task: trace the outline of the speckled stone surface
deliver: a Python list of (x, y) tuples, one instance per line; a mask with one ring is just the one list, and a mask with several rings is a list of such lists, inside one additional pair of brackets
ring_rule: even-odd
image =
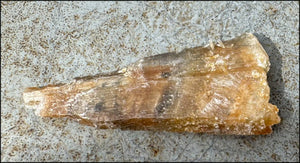
[[(299, 2), (1, 2), (1, 161), (299, 161), (299, 18)], [(41, 118), (34, 115), (34, 110), (25, 110), (22, 98), (22, 91), (27, 87), (69, 82), (76, 77), (106, 73), (116, 70), (144, 57), (171, 51), (179, 51), (185, 48), (203, 45), (207, 44), (209, 40), (227, 40), (245, 32), (255, 33), (270, 57), (271, 67), (268, 77), (269, 84), (271, 88), (271, 103), (276, 104), (280, 110), (279, 114), (282, 119), (281, 123), (273, 127), (274, 131), (271, 135), (263, 136), (224, 136), (201, 134), (182, 134), (163, 132), (107, 130), (96, 130), (92, 127), (83, 126), (72, 120), (67, 119)]]

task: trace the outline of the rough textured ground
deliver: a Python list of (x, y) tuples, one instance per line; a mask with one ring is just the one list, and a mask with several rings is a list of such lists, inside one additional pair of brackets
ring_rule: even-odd
[[(1, 2), (1, 161), (299, 161), (299, 30), (299, 2)], [(96, 130), (92, 127), (83, 126), (72, 120), (43, 118), (35, 116), (32, 110), (25, 110), (22, 100), (22, 90), (27, 87), (69, 82), (76, 77), (91, 75), (110, 72), (123, 67), (143, 57), (171, 51), (179, 51), (187, 47), (192, 47), (207, 44), (209, 39), (216, 40), (220, 39), (227, 40), (245, 32), (255, 33), (269, 55), (272, 64), (268, 78), (271, 89), (271, 103), (276, 104), (280, 110), (281, 123), (273, 127), (273, 134), (265, 136), (222, 136), (202, 134), (182, 134), (163, 132), (106, 130)]]

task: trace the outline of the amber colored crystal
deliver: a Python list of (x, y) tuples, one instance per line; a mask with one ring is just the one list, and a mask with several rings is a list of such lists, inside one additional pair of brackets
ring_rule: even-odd
[(82, 123), (100, 128), (116, 128), (136, 130), (153, 130), (160, 131), (206, 133), (221, 134), (253, 135), (268, 134), (272, 132), (271, 126), (280, 122), (277, 107), (269, 103), (270, 90), (267, 81), (267, 74), (270, 65), (268, 56), (257, 39), (253, 34), (246, 33), (234, 39), (226, 41), (217, 45), (211, 44), (205, 47), (197, 47), (184, 50), (178, 53), (168, 53), (144, 58), (119, 71), (110, 74), (79, 78), (68, 84), (52, 85), (40, 88), (27, 88), (23, 94), (26, 107), (35, 109), (37, 115), (44, 117), (69, 117), (77, 119)]

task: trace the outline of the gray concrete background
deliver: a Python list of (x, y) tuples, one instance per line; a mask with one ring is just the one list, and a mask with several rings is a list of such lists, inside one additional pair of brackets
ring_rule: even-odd
[[(299, 161), (299, 30), (299, 2), (1, 2), (1, 161)], [(22, 91), (27, 87), (69, 82), (76, 77), (111, 72), (143, 57), (207, 44), (209, 39), (216, 40), (220, 39), (225, 40), (235, 37), (245, 32), (255, 33), (269, 55), (272, 64), (268, 78), (271, 89), (271, 103), (276, 104), (280, 110), (281, 123), (273, 127), (274, 131), (271, 135), (263, 136), (224, 136), (190, 133), (182, 134), (163, 132), (107, 130), (97, 130), (92, 127), (83, 126), (72, 120), (66, 119), (42, 118), (35, 116), (33, 111), (24, 109), (22, 98)]]

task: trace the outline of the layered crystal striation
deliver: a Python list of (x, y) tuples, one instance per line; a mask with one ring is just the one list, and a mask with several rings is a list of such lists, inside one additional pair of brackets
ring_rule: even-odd
[(40, 88), (26, 88), (23, 96), (26, 107), (35, 109), (37, 115), (44, 117), (67, 117), (78, 119), (81, 123), (99, 128), (116, 128), (136, 130), (154, 130), (161, 131), (224, 134), (251, 135), (268, 134), (272, 132), (271, 126), (280, 122), (277, 107), (269, 103), (270, 90), (267, 81), (267, 75), (270, 65), (268, 56), (254, 35), (247, 33), (233, 39), (226, 41), (218, 45), (211, 44), (205, 47), (197, 47), (184, 50), (178, 53), (167, 53), (144, 58), (119, 71), (110, 74), (91, 77), (78, 78), (73, 82), (67, 84), (53, 85)]

